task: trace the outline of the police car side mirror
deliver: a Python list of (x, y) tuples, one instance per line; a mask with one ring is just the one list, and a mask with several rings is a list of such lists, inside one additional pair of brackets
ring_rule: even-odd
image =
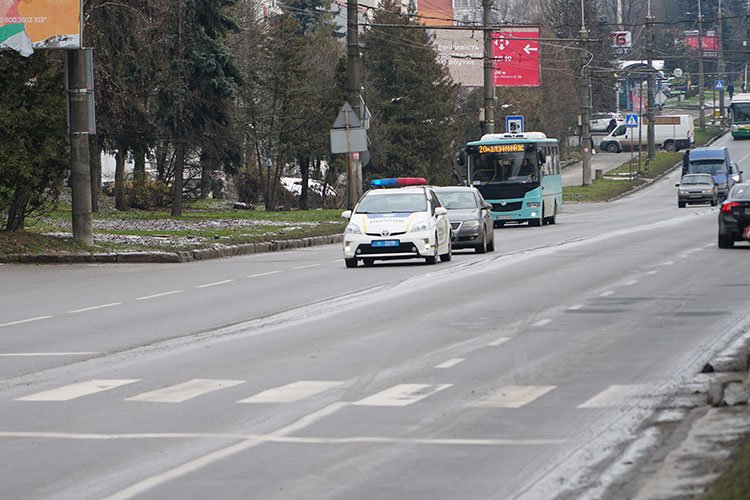
[(447, 215), (448, 213), (447, 209), (444, 207), (437, 207), (435, 210), (435, 215), (438, 216)]
[(341, 217), (346, 219), (350, 219), (352, 215), (352, 211), (351, 210), (347, 210), (343, 212), (342, 211)]

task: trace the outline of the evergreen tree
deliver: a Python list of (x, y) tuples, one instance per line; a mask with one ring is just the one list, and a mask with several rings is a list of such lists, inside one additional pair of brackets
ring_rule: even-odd
[[(413, 17), (400, 13), (400, 3), (387, 0), (375, 14), (372, 29), (363, 36), (365, 76), (365, 99), (373, 115), (373, 122), (370, 131), (372, 161), (364, 176), (423, 176), (433, 183), (449, 183), (453, 153), (461, 147), (461, 130), (456, 124), (457, 117), (458, 87), (451, 81), (447, 69), (437, 60), (437, 52), (425, 29), (420, 29)], [(378, 24), (403, 25), (397, 28), (377, 26)]]
[(7, 231), (23, 230), (28, 214), (45, 209), (57, 198), (68, 163), (68, 144), (65, 121), (65, 94), (63, 84), (62, 65), (58, 55), (45, 51), (38, 52), (28, 58), (22, 58), (14, 52), (0, 50), (0, 155), (0, 211), (7, 216), (3, 225)]

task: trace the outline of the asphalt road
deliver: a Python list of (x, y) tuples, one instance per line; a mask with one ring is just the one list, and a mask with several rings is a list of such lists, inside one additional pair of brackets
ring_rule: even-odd
[[(456, 253), (452, 262), (429, 266), (418, 262), (346, 269), (336, 246), (177, 265), (0, 266), (0, 480), (5, 498), (362, 499), (549, 498), (576, 495), (599, 483), (600, 464), (633, 438), (636, 427), (712, 355), (732, 340), (750, 316), (749, 244), (723, 251), (716, 248), (717, 209), (706, 206), (676, 208), (676, 174), (617, 203), (565, 206), (556, 226), (498, 228), (495, 254)], [(750, 172), (750, 144), (722, 139), (745, 170)]]

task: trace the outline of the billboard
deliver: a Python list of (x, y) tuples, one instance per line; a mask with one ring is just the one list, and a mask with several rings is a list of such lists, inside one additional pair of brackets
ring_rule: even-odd
[(80, 48), (81, 43), (82, 21), (81, 0), (0, 0), (0, 49), (7, 48), (15, 50), (25, 57), (32, 54), (34, 49), (71, 49)]
[[(702, 45), (704, 57), (716, 57), (718, 50), (718, 38), (715, 31), (707, 31), (702, 37), (700, 41)], [(692, 31), (687, 31), (683, 32), (683, 40), (686, 46), (690, 48), (691, 52), (699, 53), (699, 39), (697, 30)]]
[(492, 33), (493, 42), (492, 47), (494, 85), (500, 87), (533, 86), (540, 86), (540, 80), (539, 27), (516, 27), (514, 28), (506, 28)]
[(434, 42), (437, 48), (439, 60), (446, 65), (454, 82), (466, 87), (481, 87), (483, 83), (483, 32), (479, 30), (474, 31), (439, 29), (433, 30)]

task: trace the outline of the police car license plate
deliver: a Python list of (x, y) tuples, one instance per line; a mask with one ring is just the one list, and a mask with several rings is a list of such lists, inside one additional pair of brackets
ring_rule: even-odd
[(400, 242), (399, 240), (376, 240), (372, 241), (372, 246), (375, 247), (394, 247), (399, 246)]

